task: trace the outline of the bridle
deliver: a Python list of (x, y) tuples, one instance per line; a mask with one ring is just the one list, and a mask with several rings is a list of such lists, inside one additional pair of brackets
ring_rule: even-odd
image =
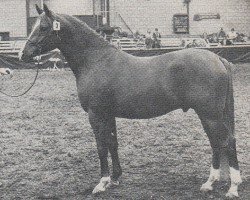
[[(30, 91), (33, 86), (34, 86), (37, 79), (39, 73), (39, 69), (41, 65), (40, 60), (39, 58), (37, 61), (37, 65), (36, 74), (33, 81), (31, 85), (27, 90), (20, 94), (16, 95), (12, 95), (7, 93), (0, 90), (0, 93), (5, 95), (9, 97), (19, 97), (24, 95)], [(38, 50), (38, 55), (36, 56), (40, 57), (41, 55), (42, 50), (42, 46), (41, 43), (45, 41), (49, 38), (50, 35), (51, 37), (51, 32), (50, 34), (46, 34), (43, 38), (36, 42), (34, 42), (29, 39), (28, 39), (26, 44), (30, 44), (28, 45), (35, 46)], [(58, 31), (56, 31), (56, 35), (59, 40), (60, 42), (61, 40), (61, 39), (58, 33)], [(55, 31), (51, 28), (48, 32), (49, 33), (52, 29), (52, 33)]]
[(32, 46), (35, 46), (38, 50), (40, 54), (38, 56), (40, 55), (42, 51), (42, 47), (41, 43), (47, 40), (48, 40), (49, 37), (54, 33), (55, 33), (58, 40), (61, 41), (61, 39), (59, 35), (58, 31), (53, 30), (53, 28), (51, 28), (45, 33), (47, 33), (46, 35), (36, 42), (31, 41), (33, 40), (28, 39), (26, 44), (28, 44)]

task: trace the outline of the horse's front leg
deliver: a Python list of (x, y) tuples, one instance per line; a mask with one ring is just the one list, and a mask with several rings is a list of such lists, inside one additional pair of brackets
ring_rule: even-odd
[(111, 182), (110, 184), (113, 185), (119, 185), (118, 179), (122, 174), (122, 170), (120, 164), (118, 153), (118, 144), (117, 137), (116, 122), (115, 118), (113, 118), (110, 120), (111, 132), (109, 143), (109, 151), (111, 155), (113, 170)]
[[(101, 177), (102, 177), (99, 183), (94, 189), (92, 193), (94, 194), (96, 193), (105, 191), (106, 189), (112, 185), (117, 185), (117, 180), (113, 181), (111, 179), (109, 174), (108, 157), (108, 151), (110, 148), (112, 160), (113, 161), (113, 158), (118, 157), (115, 152), (114, 150), (116, 142), (114, 142), (114, 132), (113, 134), (114, 126), (114, 118), (109, 118), (101, 116), (95, 113), (90, 110), (89, 113), (89, 120), (93, 130), (96, 140), (99, 158), (100, 159), (101, 171)], [(119, 160), (114, 162), (113, 162), (113, 166), (117, 166), (117, 161), (119, 166)], [(115, 174), (117, 170), (113, 170)]]

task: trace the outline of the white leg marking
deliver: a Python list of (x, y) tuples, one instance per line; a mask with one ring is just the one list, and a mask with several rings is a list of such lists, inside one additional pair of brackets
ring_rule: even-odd
[(38, 18), (34, 26), (32, 31), (29, 36), (28, 39), (25, 43), (21, 48), (19, 52), (18, 51), (18, 55), (19, 61), (23, 60), (21, 59), (23, 54), (23, 51), (27, 43), (27, 42), (31, 37), (31, 34), (32, 36), (34, 32), (40, 24), (41, 23), (41, 19), (39, 18)]
[(200, 190), (205, 192), (213, 190), (212, 184), (216, 181), (219, 181), (220, 179), (220, 169), (214, 169), (213, 166), (211, 166), (210, 171), (210, 175), (206, 183), (205, 183), (201, 186)]
[(109, 177), (102, 177), (99, 183), (94, 189), (92, 192), (94, 194), (101, 192), (104, 192), (106, 190), (107, 186), (111, 181), (110, 175)]
[(117, 186), (119, 185), (119, 181), (112, 181), (110, 177), (110, 176), (108, 177), (102, 177), (99, 183), (94, 189), (92, 192), (92, 194), (97, 194), (95, 193), (103, 192), (108, 188), (112, 186)]
[(235, 169), (231, 167), (230, 166), (230, 171), (231, 185), (229, 190), (226, 195), (226, 197), (233, 198), (233, 197), (237, 197), (239, 196), (238, 193), (238, 185), (243, 182), (242, 181), (240, 174), (240, 171)]

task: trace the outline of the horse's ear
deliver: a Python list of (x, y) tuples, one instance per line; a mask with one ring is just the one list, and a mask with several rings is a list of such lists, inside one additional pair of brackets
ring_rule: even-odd
[(43, 10), (36, 4), (35, 3), (36, 9), (39, 15), (43, 13)]
[(45, 15), (49, 17), (52, 17), (52, 13), (48, 8), (46, 4), (43, 4)]

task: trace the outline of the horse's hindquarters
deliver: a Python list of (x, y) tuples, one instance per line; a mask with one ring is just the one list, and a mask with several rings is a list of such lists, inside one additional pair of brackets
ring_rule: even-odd
[[(183, 53), (187, 52), (188, 55), (184, 54), (186, 59), (185, 63), (178, 61), (172, 66), (171, 71), (172, 82), (173, 86), (173, 90), (178, 99), (182, 104), (183, 107), (192, 108), (199, 114), (209, 116), (213, 118), (221, 115), (225, 106), (229, 78), (229, 74), (219, 59), (218, 56), (210, 52), (197, 50), (192, 50), (190, 51), (183, 51)], [(182, 58), (180, 55), (180, 61)]]

